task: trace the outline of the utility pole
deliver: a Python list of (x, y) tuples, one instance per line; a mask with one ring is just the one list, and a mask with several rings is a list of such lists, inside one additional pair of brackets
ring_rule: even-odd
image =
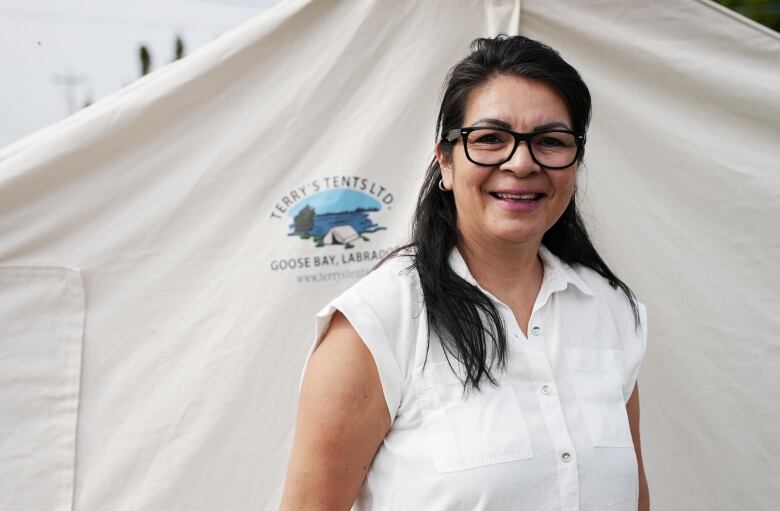
[(79, 108), (77, 104), (76, 93), (76, 87), (82, 84), (86, 81), (86, 77), (84, 75), (74, 74), (71, 70), (66, 68), (65, 73), (52, 76), (51, 80), (55, 84), (63, 87), (64, 92), (69, 114), (76, 112)]

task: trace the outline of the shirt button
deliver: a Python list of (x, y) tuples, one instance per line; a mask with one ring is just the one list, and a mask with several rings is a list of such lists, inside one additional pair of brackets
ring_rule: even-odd
[(552, 391), (552, 389), (550, 385), (543, 385), (541, 388), (542, 393), (545, 395), (550, 395)]
[(541, 328), (538, 326), (534, 326), (531, 331), (533, 335), (537, 336), (541, 334)]
[(570, 462), (572, 458), (572, 455), (568, 452), (564, 452), (561, 456), (561, 460), (566, 463)]

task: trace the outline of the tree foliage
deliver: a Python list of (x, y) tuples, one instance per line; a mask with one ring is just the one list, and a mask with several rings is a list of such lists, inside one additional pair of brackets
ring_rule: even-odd
[(151, 66), (152, 64), (151, 59), (151, 55), (149, 49), (145, 45), (141, 45), (139, 49), (139, 56), (141, 68), (141, 75), (143, 76), (147, 74), (151, 71)]
[(311, 206), (305, 205), (294, 218), (294, 228), (296, 233), (308, 235), (311, 230), (313, 229), (316, 216), (315, 210)]
[(753, 20), (777, 31), (780, 31), (780, 0), (717, 0), (720, 4), (733, 10)]
[(182, 59), (185, 54), (185, 47), (184, 42), (180, 35), (177, 35), (175, 41), (175, 60)]

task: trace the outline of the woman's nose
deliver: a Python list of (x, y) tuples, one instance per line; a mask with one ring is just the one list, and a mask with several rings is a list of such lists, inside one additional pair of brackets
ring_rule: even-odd
[(501, 169), (511, 171), (520, 177), (541, 171), (541, 167), (534, 161), (531, 155), (529, 145), (525, 142), (520, 142), (511, 158), (500, 166)]

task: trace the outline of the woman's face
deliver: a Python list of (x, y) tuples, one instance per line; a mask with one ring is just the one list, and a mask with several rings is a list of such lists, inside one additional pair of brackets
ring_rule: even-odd
[[(541, 167), (532, 160), (526, 142), (521, 142), (511, 160), (496, 166), (486, 167), (477, 165), (468, 160), (464, 151), (463, 142), (460, 138), (455, 144), (451, 157), (444, 156), (438, 144), (435, 151), (441, 167), (445, 187), (453, 192), (456, 205), (458, 229), (462, 238), (467, 242), (484, 246), (512, 244), (540, 243), (544, 234), (559, 218), (571, 200), (575, 184), (576, 163), (564, 169), (548, 170)], [(527, 133), (546, 127), (572, 128), (570, 116), (563, 100), (545, 83), (514, 76), (500, 76), (492, 79), (473, 91), (468, 100), (463, 126), (507, 127), (513, 131)], [(536, 200), (517, 199), (517, 195), (540, 194)]]

